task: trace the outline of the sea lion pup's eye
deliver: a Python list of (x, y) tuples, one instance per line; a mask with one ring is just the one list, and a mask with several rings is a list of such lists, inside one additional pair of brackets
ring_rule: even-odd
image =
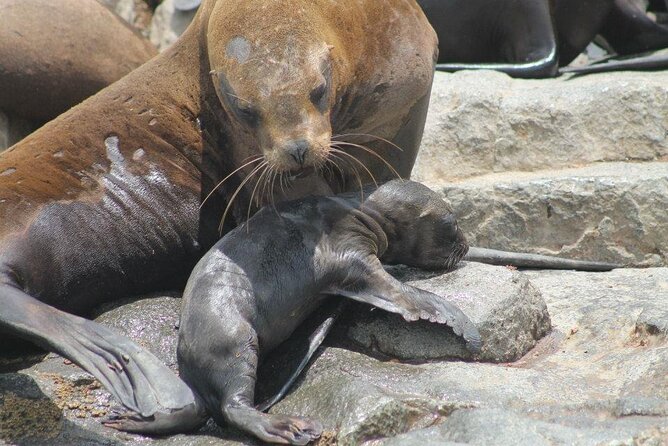
[(327, 84), (328, 83), (324, 82), (319, 85), (311, 91), (310, 95), (310, 99), (313, 104), (319, 109), (317, 110), (323, 111), (327, 107), (328, 91)]

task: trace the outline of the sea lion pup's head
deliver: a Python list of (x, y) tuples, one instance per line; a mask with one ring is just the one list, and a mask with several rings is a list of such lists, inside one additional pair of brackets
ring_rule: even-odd
[(210, 17), (207, 38), (207, 47), (212, 77), (219, 99), (235, 127), (235, 133), (243, 133), (250, 147), (249, 155), (262, 154), (268, 167), (279, 173), (304, 173), (323, 165), (328, 155), (331, 136), (330, 109), (332, 97), (332, 68), (329, 46), (313, 21), (307, 7), (290, 9), (286, 2), (274, 0), (258, 1), (233, 0), (218, 2)]
[(403, 264), (428, 269), (452, 269), (468, 251), (468, 245), (465, 237), (458, 225), (456, 217), (452, 209), (438, 194), (422, 184), (412, 181), (394, 180), (382, 185), (365, 200), (364, 205), (377, 213), (388, 240), (388, 248), (381, 258), (384, 263), (393, 264)]

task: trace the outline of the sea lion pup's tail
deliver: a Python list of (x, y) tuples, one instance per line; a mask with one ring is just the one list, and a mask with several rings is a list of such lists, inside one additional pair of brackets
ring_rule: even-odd
[(464, 260), (473, 261), (488, 264), (505, 266), (508, 265), (523, 268), (552, 269), (561, 269), (602, 272), (622, 267), (622, 265), (602, 262), (575, 260), (557, 257), (526, 253), (521, 253), (474, 247), (470, 247), (467, 253), (464, 257)]
[(559, 70), (560, 74), (567, 74), (580, 75), (607, 72), (616, 71), (645, 71), (660, 70), (668, 68), (668, 54), (640, 56), (616, 60), (612, 60), (600, 63), (595, 62), (590, 65), (575, 67), (564, 67)]

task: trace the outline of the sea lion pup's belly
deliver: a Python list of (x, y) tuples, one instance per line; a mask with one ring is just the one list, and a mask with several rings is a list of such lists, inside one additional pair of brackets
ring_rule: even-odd
[(466, 243), (447, 204), (428, 188), (412, 182), (392, 181), (374, 190), (367, 187), (365, 200), (362, 204), (358, 193), (329, 197), (309, 198), (264, 208), (247, 222), (228, 234), (207, 253), (194, 269), (185, 291), (179, 334), (178, 356), (181, 375), (201, 397), (208, 411), (221, 425), (230, 424), (268, 441), (303, 444), (317, 437), (322, 429), (319, 423), (303, 418), (264, 414), (254, 409), (254, 390), (259, 357), (288, 338), (295, 328), (329, 295), (341, 295), (403, 315), (408, 320), (424, 319), (449, 325), (466, 340), (472, 351), (480, 348), (480, 336), (472, 322), (455, 306), (442, 297), (398, 282), (383, 270), (379, 258), (421, 267), (442, 268), (452, 267), (466, 252)]
[(125, 75), (157, 54), (157, 50), (144, 38), (110, 10), (95, 0), (0, 0), (0, 59), (2, 67), (0, 71), (0, 109), (40, 122), (52, 119)]

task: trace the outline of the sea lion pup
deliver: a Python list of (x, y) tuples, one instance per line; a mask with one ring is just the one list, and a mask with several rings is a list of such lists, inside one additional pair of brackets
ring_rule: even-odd
[(0, 0), (0, 15), (2, 19), (0, 30), (0, 109), (40, 122), (51, 120), (78, 103), (119, 79), (157, 54), (157, 50), (135, 30), (109, 9), (95, 0)]
[[(221, 425), (232, 425), (269, 442), (304, 444), (318, 437), (322, 429), (319, 423), (304, 418), (262, 413), (253, 407), (258, 358), (282, 342), (330, 295), (340, 295), (400, 314), (407, 320), (425, 319), (447, 325), (464, 338), (472, 351), (480, 351), (481, 341), (477, 329), (465, 314), (442, 297), (397, 281), (382, 268), (381, 261), (405, 264), (428, 269), (449, 269), (466, 253), (467, 245), (449, 206), (434, 192), (419, 183), (394, 180), (373, 190), (367, 187), (364, 202), (357, 192), (328, 197), (313, 197), (266, 207), (224, 237), (202, 258), (193, 271), (184, 292), (179, 332), (178, 355), (180, 375), (202, 399), (208, 413)], [(124, 430), (150, 430), (151, 420), (144, 424), (138, 418), (125, 420)], [(173, 421), (182, 423), (183, 415), (177, 414)], [(164, 429), (165, 418), (159, 421)]]
[(0, 330), (3, 334), (2, 350), (19, 337), (68, 358), (95, 376), (124, 406), (145, 416), (188, 410), (195, 404), (192, 392), (168, 368), (134, 342), (83, 317), (103, 302), (157, 290), (181, 288), (201, 255), (220, 238), (218, 225), (226, 207), (230, 207), (227, 230), (246, 218), (251, 195), (258, 199), (258, 206), (282, 200), (282, 188), (292, 197), (355, 190), (372, 175), (380, 182), (398, 175), (408, 178), (417, 154), (429, 99), (436, 48), (435, 33), (413, 0), (356, 0), (343, 3), (326, 0), (206, 0), (184, 35), (169, 49), (0, 154)]

